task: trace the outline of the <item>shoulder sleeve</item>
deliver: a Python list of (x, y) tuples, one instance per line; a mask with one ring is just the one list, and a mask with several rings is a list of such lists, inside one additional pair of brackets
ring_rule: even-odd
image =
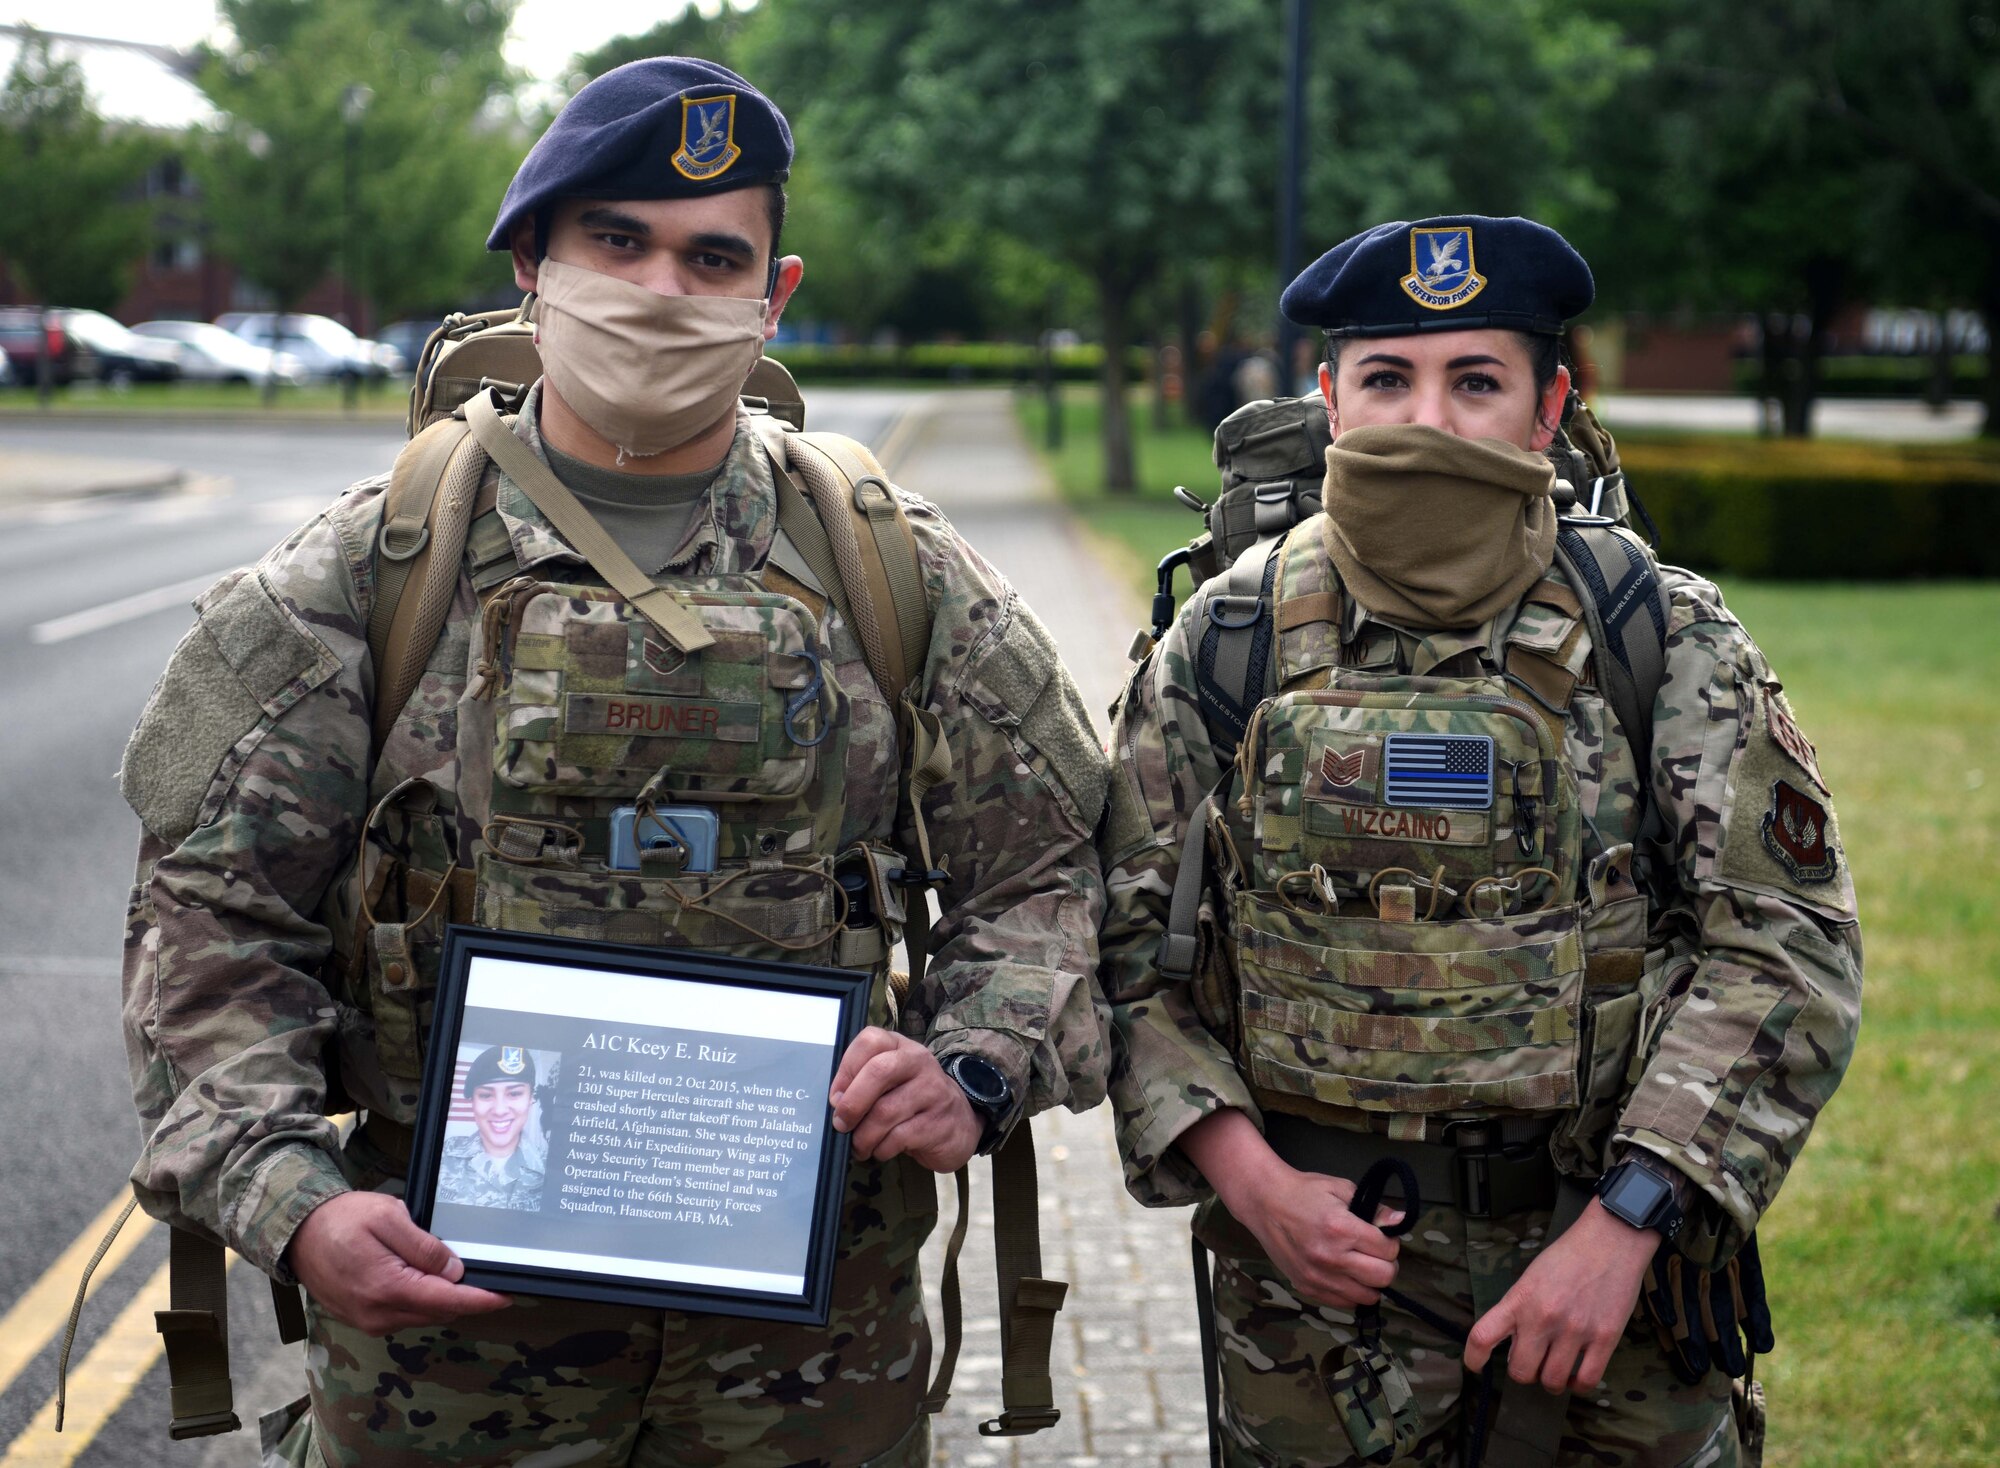
[(912, 995), (910, 1021), (938, 1054), (973, 1049), (1001, 1068), (1032, 1111), (1059, 1104), (1082, 1111), (1103, 1099), (1107, 1059), (1103, 1006), (1096, 980), (1096, 934), (1104, 898), (1092, 836), (1104, 809), (1104, 749), (1048, 630), (996, 570), (963, 541), (934, 506), (908, 495), (904, 499), (933, 605), (933, 632), (923, 681), (925, 706), (938, 717), (952, 757), (952, 773), (924, 797), (924, 814), (934, 853), (950, 874), (934, 936), (934, 959), (924, 993)]
[(1101, 844), (1108, 893), (1100, 973), (1113, 1020), (1112, 1106), (1128, 1189), (1144, 1205), (1165, 1206), (1194, 1202), (1206, 1189), (1200, 1175), (1174, 1143), (1188, 1128), (1215, 1111), (1233, 1107), (1260, 1116), (1223, 1042), (1204, 1024), (1187, 983), (1163, 979), (1156, 963), (1185, 837), (1193, 811), (1221, 777), (1194, 690), (1193, 652), (1196, 606), (1191, 604), (1157, 647), (1134, 671), (1112, 713), (1113, 774)]
[(1692, 940), (1690, 957), (1668, 984), (1647, 1024), (1657, 1039), (1618, 1126), (1617, 1141), (1656, 1152), (1693, 1179), (1704, 1196), (1691, 1247), (1721, 1258), (1736, 1250), (1769, 1205), (1850, 1059), (1860, 1017), (1861, 952), (1849, 860), (1818, 760), (1761, 651), (1708, 584), (1675, 572), (1665, 678), (1656, 707), (1652, 786), (1670, 831), (1672, 906)]
[(366, 536), (355, 530), (380, 486), (363, 486), (246, 571), (227, 577), (198, 602), (196, 621), (152, 693), (124, 762), (123, 789), (146, 827), (126, 939), (124, 977), (127, 1044), (145, 1139), (132, 1177), (147, 1211), (218, 1238), (275, 1274), (293, 1229), (316, 1204), (345, 1187), (332, 1125), (321, 1114), (328, 1093), (321, 1055), (336, 1026), (336, 1009), (318, 974), (331, 944), (315, 913), (328, 886), (357, 846), (366, 793), (369, 734), (365, 625)]

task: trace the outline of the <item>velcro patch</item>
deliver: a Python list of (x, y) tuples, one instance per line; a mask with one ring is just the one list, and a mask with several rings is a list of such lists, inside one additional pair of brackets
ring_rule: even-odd
[(1346, 838), (1451, 845), (1478, 846), (1487, 844), (1491, 838), (1490, 817), (1483, 811), (1420, 810), (1344, 804), (1335, 811), (1312, 810), (1307, 813), (1306, 828), (1317, 835), (1334, 835)]
[(1761, 819), (1761, 834), (1765, 847), (1791, 874), (1794, 880), (1808, 885), (1831, 881), (1837, 869), (1837, 855), (1829, 840), (1829, 820), (1826, 808), (1817, 800), (1783, 779), (1773, 783), (1771, 803)]
[(1779, 686), (1773, 683), (1766, 683), (1759, 688), (1766, 726), (1773, 741), (1824, 791), (1827, 787), (1816, 761), (1816, 750), (1797, 725)]
[(1381, 745), (1379, 739), (1365, 736), (1315, 734), (1304, 767), (1301, 795), (1304, 800), (1328, 803), (1375, 805), (1379, 781)]
[(1383, 796), (1388, 805), (1483, 810), (1493, 806), (1495, 743), (1491, 735), (1399, 734), (1387, 735), (1384, 748)]
[(757, 704), (655, 696), (572, 693), (564, 696), (563, 732), (577, 734), (606, 734), (646, 738), (674, 738), (743, 743), (756, 743), (760, 736), (760, 708)]

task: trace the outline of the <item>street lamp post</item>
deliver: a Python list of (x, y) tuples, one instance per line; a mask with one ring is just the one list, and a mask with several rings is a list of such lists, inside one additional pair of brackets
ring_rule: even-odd
[[(357, 274), (356, 201), (360, 123), (372, 98), (372, 89), (360, 84), (350, 84), (341, 93), (340, 110), (344, 125), (344, 172), (342, 238), (342, 271), (344, 303), (349, 326), (358, 336), (359, 307), (355, 281)], [(343, 393), (346, 407), (351, 411), (356, 407), (360, 376), (359, 363), (351, 363), (343, 378)]]
[[(1303, 175), (1305, 164), (1306, 104), (1305, 88), (1308, 62), (1310, 0), (1287, 0), (1286, 33), (1288, 40), (1287, 86), (1279, 198), (1278, 241), (1278, 269), (1280, 290), (1296, 277), (1300, 269)], [(1297, 390), (1295, 359), (1302, 331), (1280, 313), (1276, 331), (1280, 378), (1288, 395)]]

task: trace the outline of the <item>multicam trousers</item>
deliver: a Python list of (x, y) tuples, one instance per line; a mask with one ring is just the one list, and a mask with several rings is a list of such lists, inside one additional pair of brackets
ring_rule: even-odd
[(506, 1310), (375, 1339), (309, 1308), (309, 1398), (266, 1426), (266, 1464), (325, 1465), (675, 1465), (680, 1468), (758, 1468), (797, 1465), (855, 1468), (916, 1468), (929, 1460), (928, 1418), (921, 1411), (931, 1355), (918, 1268), (918, 1251), (936, 1219), (935, 1189), (930, 1174), (903, 1159), (851, 1164), (828, 1325), (823, 1329), (522, 1295)]
[[(1317, 1369), (1329, 1351), (1356, 1339), (1352, 1312), (1303, 1304), (1267, 1257), (1237, 1254), (1216, 1257), (1215, 1310), (1222, 1379), (1222, 1433), (1226, 1460), (1233, 1465), (1330, 1468), (1360, 1461), (1333, 1411)], [(1650, 1326), (1630, 1326), (1598, 1392), (1572, 1399), (1555, 1463), (1558, 1468), (1738, 1468), (1739, 1453), (1728, 1379), (1716, 1371), (1691, 1388), (1675, 1378)], [(1464, 1330), (1499, 1300), (1545, 1238), (1550, 1214), (1536, 1211), (1498, 1219), (1471, 1219), (1448, 1207), (1426, 1209), (1401, 1243), (1396, 1289)], [(1441, 1468), (1458, 1463), (1461, 1430), (1478, 1389), (1462, 1371), (1463, 1337), (1451, 1338), (1385, 1300), (1383, 1340), (1406, 1374), (1421, 1410), (1423, 1429), (1415, 1454), (1397, 1461), (1397, 1468)], [(1503, 1380), (1504, 1389), (1538, 1391)]]

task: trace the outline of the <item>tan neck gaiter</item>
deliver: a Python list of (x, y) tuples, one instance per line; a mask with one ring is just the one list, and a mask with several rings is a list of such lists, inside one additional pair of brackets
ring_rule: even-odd
[(663, 295), (603, 273), (544, 259), (539, 268), (535, 322), (544, 374), (571, 410), (624, 456), (648, 457), (686, 443), (733, 412), (743, 384), (762, 351), (766, 301), (753, 298)]
[(1328, 550), (1346, 586), (1368, 611), (1418, 629), (1461, 629), (1477, 627), (1505, 608), (1546, 573), (1552, 561), (1557, 527), (1553, 501), (1554, 467), (1541, 455), (1496, 439), (1465, 439), (1422, 424), (1360, 427), (1342, 434), (1327, 451), (1323, 501), (1329, 523)]

